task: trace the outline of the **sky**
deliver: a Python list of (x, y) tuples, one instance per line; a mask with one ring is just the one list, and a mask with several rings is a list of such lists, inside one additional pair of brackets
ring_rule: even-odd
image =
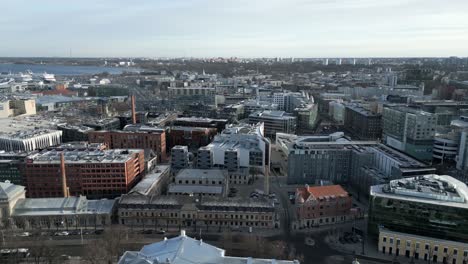
[(72, 57), (425, 57), (468, 56), (468, 0), (78, 0), (74, 1), (60, 0), (0, 0), (0, 56), (69, 57), (71, 52)]

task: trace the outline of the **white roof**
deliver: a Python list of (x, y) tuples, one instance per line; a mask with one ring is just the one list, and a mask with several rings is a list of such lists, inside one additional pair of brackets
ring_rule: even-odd
[(200, 240), (197, 240), (186, 236), (184, 231), (182, 230), (180, 236), (144, 246), (139, 252), (131, 251), (126, 251), (117, 264), (203, 264), (274, 264), (287, 264), (300, 263), (296, 261), (278, 261), (274, 260), (258, 259), (239, 257), (227, 257), (224, 250), (205, 243)]

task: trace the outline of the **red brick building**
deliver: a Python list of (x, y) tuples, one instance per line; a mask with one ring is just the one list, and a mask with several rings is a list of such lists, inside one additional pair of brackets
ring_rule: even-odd
[(296, 220), (293, 224), (293, 229), (300, 229), (329, 224), (341, 223), (354, 218), (356, 214), (352, 208), (352, 199), (348, 193), (339, 185), (319, 186), (310, 187), (308, 185), (296, 189)]
[(64, 152), (66, 181), (71, 196), (85, 195), (89, 198), (112, 198), (128, 192), (140, 179), (143, 176), (145, 164), (144, 159), (144, 151), (137, 149), (116, 149), (112, 150), (65, 150), (61, 151), (55, 150), (45, 151), (28, 156), (24, 168), (24, 181), (28, 197), (64, 197), (63, 193), (60, 166), (60, 153)]
[(166, 161), (166, 132), (162, 129), (142, 130), (136, 131), (93, 131), (88, 133), (89, 143), (103, 143), (107, 145), (109, 149), (131, 148), (138, 149), (150, 149), (154, 151), (158, 156), (158, 162), (162, 162)]
[(217, 128), (192, 127), (186, 127), (176, 126), (170, 128), (168, 132), (167, 143), (168, 149), (173, 149), (171, 148), (177, 145), (187, 146), (191, 150), (196, 150), (201, 147), (209, 144), (217, 133)]

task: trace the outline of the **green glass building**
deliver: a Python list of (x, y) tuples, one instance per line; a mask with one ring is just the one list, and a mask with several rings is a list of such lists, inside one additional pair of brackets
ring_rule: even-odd
[(408, 178), (392, 181), (388, 184), (372, 186), (370, 192), (369, 217), (369, 227), (368, 231), (370, 235), (378, 236), (379, 226), (394, 231), (455, 241), (468, 243), (468, 190), (467, 185), (450, 176), (428, 175), (412, 178)]

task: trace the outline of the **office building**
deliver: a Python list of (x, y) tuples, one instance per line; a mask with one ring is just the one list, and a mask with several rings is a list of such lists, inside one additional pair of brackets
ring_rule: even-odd
[(297, 260), (292, 261), (268, 259), (259, 259), (248, 257), (233, 257), (225, 255), (225, 250), (213, 246), (206, 243), (201, 240), (197, 240), (186, 236), (185, 231), (182, 229), (180, 236), (155, 243), (144, 246), (140, 251), (126, 251), (120, 259), (118, 264), (169, 264), (195, 264), (201, 263), (206, 264), (210, 263), (223, 264), (265, 264), (269, 263), (282, 264), (300, 264)]
[(212, 140), (217, 133), (217, 128), (194, 127), (190, 127), (172, 126), (168, 130), (166, 140), (167, 148), (170, 149), (177, 145), (181, 145), (188, 146), (189, 150), (196, 150), (201, 147), (208, 145)]
[(171, 168), (175, 170), (177, 170), (184, 169), (189, 167), (190, 157), (190, 153), (187, 146), (174, 146), (171, 150)]
[(190, 117), (177, 117), (173, 122), (174, 126), (195, 127), (216, 128), (218, 133), (225, 129), (226, 125), (228, 124), (228, 120), (226, 119), (214, 119), (210, 118)]
[(0, 153), (0, 182), (4, 182), (7, 181), (14, 184), (19, 185), (23, 185), (23, 176), (21, 171), (24, 166), (25, 160), (29, 153), (23, 152), (6, 152), (4, 153)]
[(68, 149), (64, 150), (51, 150), (33, 154), (27, 157), (24, 169), (24, 181), (27, 191), (27, 196), (32, 198), (41, 197), (62, 197), (64, 196), (61, 178), (61, 165), (60, 156), (63, 152), (65, 167), (66, 182), (70, 196), (76, 196), (83, 195), (89, 197), (96, 198), (115, 197), (128, 192), (141, 178), (144, 173), (145, 163), (143, 150), (133, 149), (115, 149), (111, 150), (79, 149), (77, 150)]
[(420, 160), (432, 160), (432, 153), (433, 143), (437, 121), (437, 116), (431, 113), (406, 107), (385, 107), (383, 111), (382, 120), (383, 137), (385, 144), (404, 152)]
[(372, 186), (370, 192), (369, 217), (369, 233), (375, 237), (379, 237), (379, 228), (384, 228), (393, 231), (408, 234), (466, 243), (468, 242), (468, 187), (462, 182), (450, 176), (434, 175), (434, 174), (389, 181), (391, 182), (387, 184)]
[(304, 187), (300, 187), (296, 189), (295, 200), (295, 207), (296, 219), (292, 224), (293, 230), (304, 229), (326, 225), (341, 223), (355, 219), (358, 215), (358, 208), (352, 209), (352, 200), (350, 196), (340, 185), (318, 186), (314, 186), (312, 187), (307, 185)]
[(65, 123), (63, 124), (58, 124), (57, 127), (58, 130), (62, 131), (62, 138), (63, 142), (88, 141), (88, 133), (92, 131), (94, 131), (94, 129), (86, 126), (74, 125), (70, 125)]
[(259, 173), (264, 173), (265, 169), (269, 168), (271, 148), (269, 140), (264, 137), (264, 124), (260, 123), (255, 125), (249, 125), (245, 124), (228, 126), (222, 133), (215, 136), (212, 143), (199, 149), (197, 154), (197, 166), (200, 168), (209, 168), (210, 166), (216, 168), (224, 168), (230, 171), (236, 171), (242, 168), (249, 168), (256, 169)]
[[(355, 186), (365, 194), (370, 186), (363, 184), (370, 180), (365, 177), (380, 177), (384, 174), (387, 180), (430, 173), (434, 173), (435, 169), (431, 168), (425, 164), (411, 157), (377, 142), (373, 141), (354, 141), (344, 136), (343, 132), (337, 132), (326, 136), (300, 136), (278, 133), (276, 140), (277, 146), (287, 157), (288, 184), (314, 184), (321, 180), (330, 181), (336, 183), (348, 183)], [(362, 169), (374, 168), (375, 174), (363, 173)]]
[(166, 133), (164, 129), (145, 126), (134, 126), (130, 125), (125, 127), (123, 131), (118, 130), (110, 131), (93, 131), (88, 133), (90, 143), (104, 143), (111, 149), (131, 148), (149, 150), (154, 151), (158, 157), (158, 161), (162, 162), (166, 160)]
[(293, 114), (294, 117), (296, 117), (296, 122), (297, 130), (302, 131), (306, 131), (311, 129), (315, 124), (317, 116), (318, 109), (318, 105), (314, 104), (314, 98), (304, 91), (299, 92), (291, 92), (273, 93), (273, 103), (277, 106), (278, 110), (282, 110)]
[(381, 115), (365, 108), (363, 106), (356, 104), (348, 104), (345, 108), (344, 128), (348, 131), (355, 137), (365, 140), (367, 139), (374, 140), (380, 139), (382, 136), (382, 132)]
[(283, 111), (272, 111), (264, 110), (266, 111), (256, 112), (249, 115), (249, 122), (253, 124), (262, 123), (264, 124), (265, 136), (271, 138), (275, 138), (277, 132), (286, 133), (296, 133), (296, 124), (297, 118), (291, 115), (290, 115)]
[(6, 99), (0, 98), (0, 118), (4, 118), (13, 117), (21, 115), (35, 115), (36, 113), (36, 101), (33, 99), (20, 99), (10, 98)]
[(29, 152), (42, 149), (49, 147), (58, 145), (62, 143), (62, 131), (52, 130), (29, 130), (25, 131), (19, 131), (11, 133), (0, 134), (0, 150), (9, 151), (20, 151)]

